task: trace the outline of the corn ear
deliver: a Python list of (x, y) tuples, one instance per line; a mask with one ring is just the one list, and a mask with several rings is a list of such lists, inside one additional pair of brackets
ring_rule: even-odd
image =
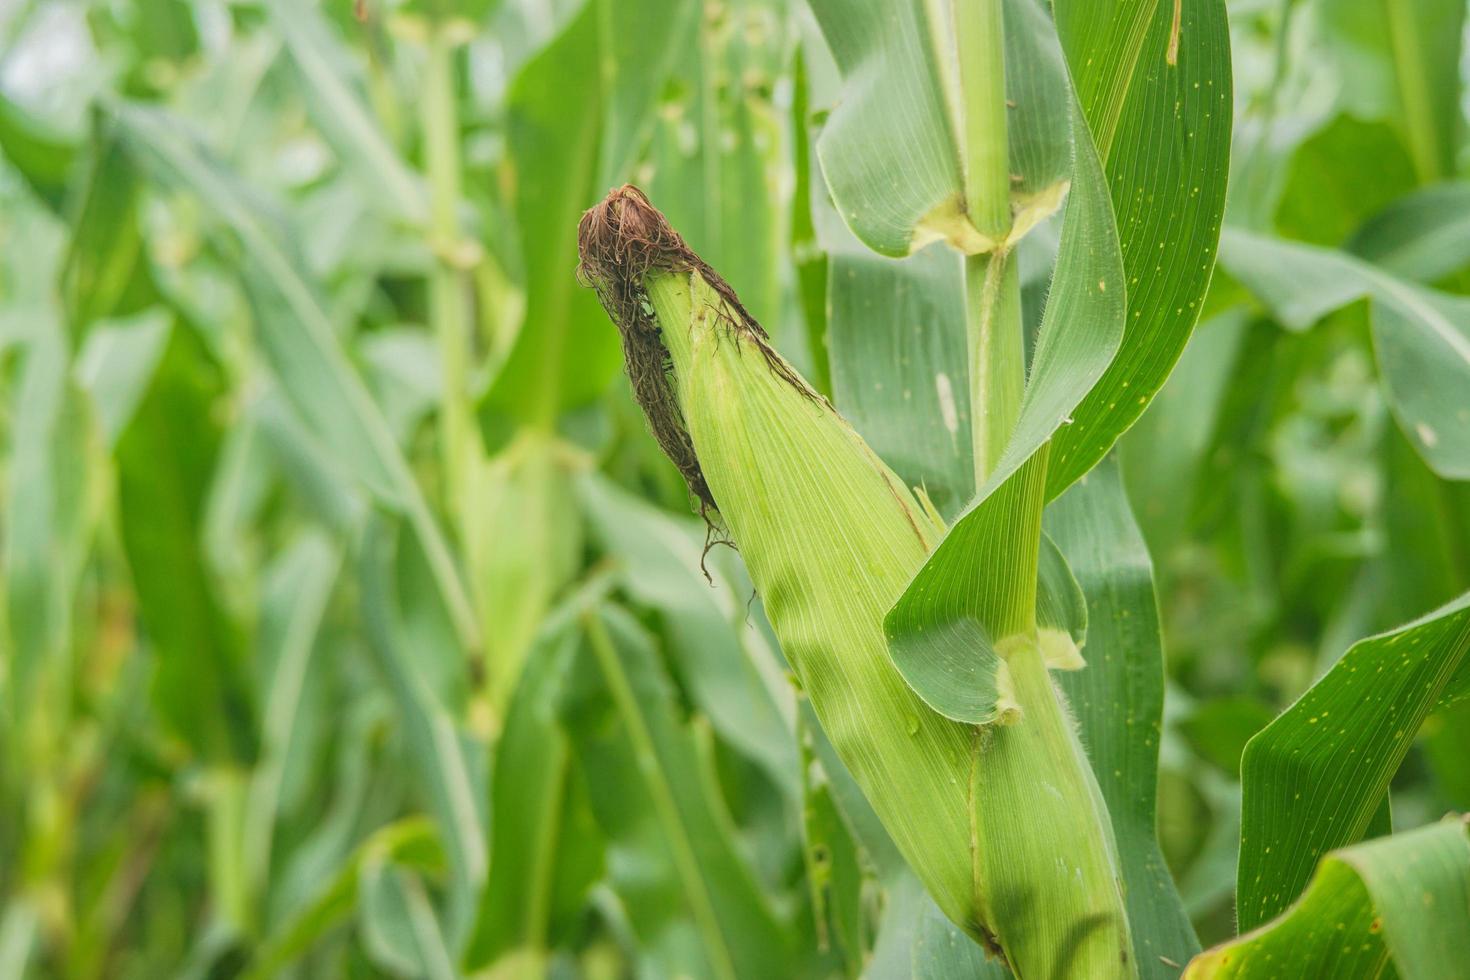
[(897, 845), (945, 914), (1023, 977), (1134, 976), (1107, 810), (1047, 671), (1036, 627), (995, 643), (996, 723), (974, 726), (932, 710), (905, 682), (890, 658), (882, 623), (943, 533), (942, 520), (879, 459), (848, 424), (774, 350), (722, 278), (695, 256), (636, 188), (624, 187), (583, 217), (581, 276), (594, 287), (622, 333), (629, 374), (653, 431), (707, 511), (713, 509), (743, 555), (785, 653), (837, 754), (852, 773)]

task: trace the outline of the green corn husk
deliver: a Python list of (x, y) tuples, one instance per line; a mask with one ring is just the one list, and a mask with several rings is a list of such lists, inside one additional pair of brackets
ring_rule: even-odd
[(594, 287), (622, 332), (630, 379), (655, 435), (706, 509), (713, 508), (744, 557), (781, 645), (832, 744), (863, 790), (895, 842), (945, 914), (1024, 978), (1135, 976), (1112, 835), (1097, 785), (1049, 678), (1035, 630), (1002, 643), (1013, 703), (1005, 725), (975, 726), (952, 721), (931, 709), (909, 688), (889, 659), (882, 621), (945, 529), (843, 419), (773, 349), (725, 282), (690, 251), (636, 188), (624, 187), (583, 217), (581, 276)]

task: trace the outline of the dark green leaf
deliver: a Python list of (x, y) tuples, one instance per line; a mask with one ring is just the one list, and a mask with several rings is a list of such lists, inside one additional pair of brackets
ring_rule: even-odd
[(1470, 933), (1470, 844), (1463, 821), (1454, 817), (1436, 825), (1338, 850), (1325, 856), (1302, 897), (1272, 922), (1207, 952), (1191, 963), (1185, 977), (1195, 980), (1210, 978), (1347, 977), (1395, 975), (1410, 980), (1437, 980), (1459, 975), (1464, 965), (1463, 937)]
[(609, 876), (624, 903), (645, 954), (660, 972), (725, 978), (787, 975), (793, 951), (729, 834), (729, 824), (697, 729), (681, 723), (649, 639), (627, 615), (607, 607), (586, 619), (587, 639), (562, 716), (572, 735), (594, 813), (608, 840)]
[(1083, 111), (1092, 131), (1107, 176), (1122, 254), (1128, 304), (1126, 329), (1116, 358), (1056, 438), (1048, 477), (1048, 497), (1054, 496), (1094, 465), (1143, 411), (1182, 352), (1198, 316), (1211, 275), (1223, 211), (1232, 114), (1229, 41), (1223, 0), (1195, 0), (1174, 5), (1133, 0), (1057, 0), (1054, 6), (1057, 25)]
[(1362, 838), (1425, 717), (1441, 702), (1470, 688), (1470, 670), (1462, 669), (1470, 648), (1470, 599), (1468, 595), (1392, 632), (1362, 640), (1346, 652), (1336, 666), (1247, 745), (1242, 765), (1242, 843), (1237, 882), (1237, 915), (1243, 928), (1253, 928), (1285, 910), (1306, 885), (1312, 869), (1324, 853)]
[(1086, 667), (1053, 675), (1070, 702), (1111, 820), (1118, 848), (1137, 966), (1142, 977), (1171, 978), (1177, 974), (1167, 962), (1183, 963), (1199, 946), (1159, 847), (1155, 824), (1158, 763), (1164, 697), (1163, 656), (1149, 554), (1128, 505), (1117, 464), (1106, 461), (1049, 507), (1046, 526), (1065, 556), (1088, 602)]
[(156, 651), (155, 703), (176, 734), (210, 761), (248, 760), (255, 754), (255, 710), (244, 668), (244, 651), (239, 627), (225, 614), (204, 562), (202, 526), (205, 499), (215, 470), (221, 434), (215, 410), (225, 379), (192, 332), (175, 323), (150, 387), (116, 445), (122, 538), (137, 593), (142, 621)]

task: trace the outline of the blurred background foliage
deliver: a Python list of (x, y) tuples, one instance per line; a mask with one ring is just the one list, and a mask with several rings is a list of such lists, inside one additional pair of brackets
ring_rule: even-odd
[[(872, 311), (951, 326), (960, 320), (955, 280), (927, 253), (899, 264), (861, 251), (833, 212), (811, 149), (837, 89), (832, 63), (805, 5), (788, 0), (8, 0), (0, 15), (0, 976), (680, 976), (942, 975), (944, 925), (864, 842), (863, 808), (801, 705), (735, 553), (705, 546), (679, 476), (658, 453), (626, 389), (615, 331), (574, 275), (576, 219), (610, 187), (633, 179), (735, 289), (783, 350), (911, 480), (952, 445), (940, 430), (894, 428), (884, 399), (912, 399), (902, 372), (924, 352), (888, 345)], [(1463, 0), (1231, 0), (1237, 121), (1227, 238), (1201, 323), (1174, 376), (1118, 453), (1155, 566), (1169, 676), (1160, 797), (1161, 842), (1204, 943), (1231, 935), (1242, 745), (1358, 638), (1418, 616), (1470, 588), (1470, 363), (1434, 362), (1468, 381), (1431, 427), (1414, 397), (1415, 360), (1394, 356), (1364, 299), (1382, 284), (1294, 299), (1262, 275), (1259, 241), (1306, 241), (1346, 269), (1433, 286), (1459, 316), (1470, 284)], [(1397, 829), (1470, 807), (1470, 703), (1432, 715), (1392, 787)], [(929, 485), (950, 516), (972, 488)], [(919, 346), (964, 342), (937, 326)]]

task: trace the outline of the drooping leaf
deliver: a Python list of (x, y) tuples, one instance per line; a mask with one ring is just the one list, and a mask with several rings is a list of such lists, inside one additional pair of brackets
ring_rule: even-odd
[(318, 891), (310, 901), (263, 942), (252, 959), (245, 975), (253, 980), (261, 980), (278, 975), (282, 969), (297, 959), (350, 916), (357, 903), (361, 876), (366, 865), (391, 860), (427, 870), (442, 870), (444, 856), (438, 845), (431, 822), (418, 815), (380, 827), (357, 847)]
[(1447, 479), (1470, 479), (1470, 406), (1462, 394), (1470, 388), (1470, 300), (1435, 291), (1400, 279), (1345, 253), (1231, 229), (1222, 238), (1221, 261), (1238, 280), (1251, 289), (1286, 327), (1303, 330), (1333, 310), (1365, 298), (1371, 300), (1374, 347), (1388, 402), (1405, 434), (1434, 471)]
[(423, 977), (429, 980), (454, 980), (458, 976), (451, 952), (421, 879), (415, 872), (386, 861), (368, 860), (359, 873), (358, 919), (364, 938), (364, 945), (371, 959), (388, 972), (403, 976)]
[(1237, 880), (1237, 915), (1243, 929), (1252, 929), (1285, 910), (1303, 889), (1317, 861), (1330, 850), (1361, 840), (1425, 717), (1439, 704), (1470, 691), (1466, 656), (1470, 649), (1470, 598), (1468, 594), (1414, 622), (1355, 644), (1320, 681), (1247, 744), (1242, 764), (1242, 840)]
[(1429, 283), (1470, 264), (1470, 183), (1456, 182), (1432, 186), (1396, 200), (1362, 225), (1346, 246), (1347, 250), (1397, 276), (1416, 281)]
[(1410, 980), (1435, 980), (1458, 975), (1464, 968), (1463, 937), (1470, 933), (1470, 843), (1463, 820), (1452, 818), (1434, 825), (1334, 851), (1324, 856), (1303, 896), (1274, 920), (1198, 956), (1184, 973), (1188, 980), (1298, 976), (1345, 977), (1395, 975)]

